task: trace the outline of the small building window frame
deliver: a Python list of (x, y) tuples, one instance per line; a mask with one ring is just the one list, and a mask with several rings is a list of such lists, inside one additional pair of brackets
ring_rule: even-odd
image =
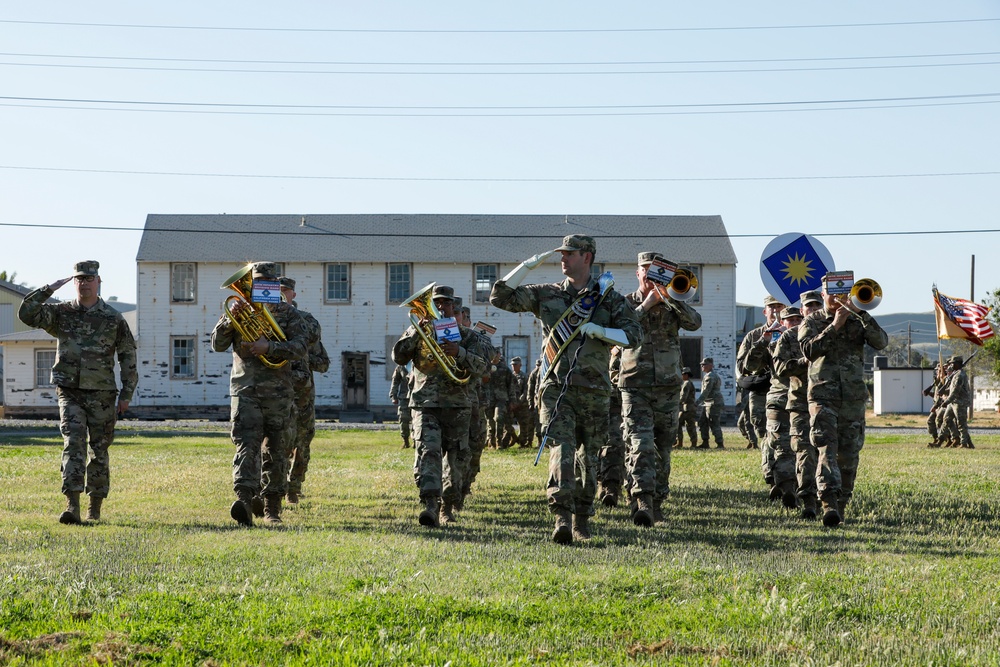
[(55, 386), (52, 382), (51, 376), (51, 372), (56, 360), (57, 350), (54, 348), (40, 348), (34, 350), (34, 368), (35, 372), (34, 383), (35, 388), (51, 388)]
[(170, 336), (170, 380), (190, 380), (197, 377), (197, 344), (196, 336)]
[(351, 264), (346, 262), (329, 262), (324, 265), (324, 303), (331, 304), (350, 304), (352, 291)]
[(407, 298), (413, 294), (413, 264), (404, 262), (402, 263), (387, 263), (386, 268), (386, 298), (387, 304), (396, 305), (403, 303)]
[(175, 304), (197, 304), (197, 262), (177, 262), (170, 264), (170, 303)]
[(479, 304), (489, 303), (490, 294), (494, 283), (498, 280), (499, 268), (499, 264), (473, 264), (473, 302)]

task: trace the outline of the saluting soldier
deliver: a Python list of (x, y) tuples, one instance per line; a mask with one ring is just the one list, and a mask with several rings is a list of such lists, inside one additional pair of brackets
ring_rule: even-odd
[[(414, 326), (410, 325), (393, 347), (392, 358), (399, 365), (413, 364), (414, 386), (409, 398), (412, 412), (415, 453), (414, 475), (423, 509), (417, 518), (421, 526), (434, 527), (455, 521), (454, 513), (462, 501), (463, 481), (461, 477), (468, 454), (472, 398), (467, 387), (452, 380), (438, 362), (430, 356), (428, 347)], [(473, 378), (481, 376), (486, 372), (487, 357), (483, 353), (479, 334), (456, 322), (461, 340), (440, 342), (443, 354), (454, 359), (457, 369)], [(455, 317), (453, 287), (435, 284), (432, 291), (433, 302), (444, 318)]]
[[(542, 379), (540, 393), (541, 417), (551, 442), (547, 494), (550, 509), (556, 517), (552, 540), (562, 545), (590, 537), (589, 521), (594, 505), (598, 453), (606, 438), (610, 385), (608, 371), (611, 346), (633, 347), (641, 340), (642, 332), (634, 313), (621, 295), (608, 286), (603, 295), (600, 283), (590, 276), (597, 245), (592, 237), (582, 235), (569, 235), (558, 249), (530, 257), (493, 286), (490, 301), (495, 307), (512, 312), (532, 312), (540, 319), (548, 344), (558, 340), (552, 330), (565, 316), (574, 333), (555, 348), (543, 348), (543, 353), (552, 352), (550, 372)], [(521, 285), (527, 274), (555, 252), (561, 253), (561, 267), (566, 279), (562, 283)]]
[(686, 429), (691, 448), (696, 447), (698, 443), (697, 428), (697, 416), (698, 412), (696, 400), (696, 393), (694, 385), (691, 379), (692, 373), (690, 368), (685, 366), (682, 370), (682, 381), (679, 404), (679, 421), (677, 431), (677, 448), (683, 448), (684, 434)]
[[(289, 422), (292, 418), (293, 403), (295, 396), (290, 363), (275, 369), (262, 362), (262, 355), (273, 362), (307, 360), (309, 336), (304, 319), (290, 303), (264, 303), (287, 340), (270, 340), (262, 334), (255, 340), (246, 340), (233, 324), (228, 313), (224, 313), (215, 326), (212, 335), (212, 350), (222, 352), (231, 348), (233, 357), (230, 382), (232, 431), (231, 437), (236, 449), (232, 468), (234, 491), (237, 497), (230, 510), (231, 517), (240, 525), (253, 526), (253, 497), (262, 496), (264, 502), (263, 513), (265, 522), (272, 524), (280, 523), (281, 502), (287, 491)], [(261, 262), (245, 267), (253, 280), (278, 281), (277, 266), (270, 262)], [(254, 309), (250, 303), (241, 300), (234, 305), (235, 317), (242, 319)]]
[(670, 492), (671, 452), (676, 440), (681, 380), (680, 330), (695, 331), (701, 328), (702, 316), (690, 305), (664, 294), (647, 276), (653, 262), (663, 258), (658, 252), (643, 252), (638, 255), (636, 275), (639, 283), (638, 290), (624, 297), (634, 311), (643, 331), (641, 343), (623, 352), (618, 385), (622, 392), (623, 426), (629, 447), (626, 466), (629, 479), (629, 490), (634, 502), (633, 522), (640, 526), (649, 526), (663, 520), (662, 506)]
[(293, 416), (290, 421), (289, 452), (290, 467), (286, 496), (289, 504), (296, 504), (299, 499), (311, 456), (311, 443), (315, 436), (315, 404), (316, 394), (313, 373), (325, 373), (329, 368), (330, 360), (322, 341), (322, 327), (313, 315), (298, 308), (296, 302), (295, 279), (280, 276), (279, 281), (282, 296), (286, 303), (290, 303), (302, 319), (307, 337), (307, 354), (305, 359), (295, 359), (290, 362), (292, 379), (295, 396), (293, 404)]
[(709, 431), (714, 438), (717, 448), (724, 448), (724, 440), (721, 425), (721, 419), (725, 404), (724, 396), (722, 392), (722, 381), (718, 374), (714, 372), (714, 360), (710, 357), (704, 357), (701, 362), (702, 379), (701, 390), (697, 402), (699, 409), (699, 428), (701, 436), (701, 443), (700, 448), (709, 448)]
[[(116, 418), (127, 410), (138, 381), (135, 340), (122, 315), (107, 305), (100, 295), (99, 261), (88, 260), (75, 263), (73, 275), (31, 292), (23, 299), (18, 311), (18, 318), (28, 326), (44, 330), (57, 340), (56, 359), (51, 371), (51, 381), (56, 387), (60, 418), (60, 428), (64, 441), (61, 466), (62, 492), (67, 497), (67, 506), (58, 519), (62, 524), (81, 524), (80, 495), (85, 490), (89, 498), (87, 521), (100, 521), (103, 501), (110, 491), (110, 467), (108, 450), (113, 441)], [(77, 298), (73, 301), (51, 304), (46, 303), (53, 293), (71, 280), (75, 283)], [(116, 354), (119, 362), (120, 390), (116, 384), (114, 372)]]
[(863, 380), (864, 348), (866, 344), (879, 351), (888, 345), (888, 336), (871, 315), (855, 306), (850, 300), (843, 301), (823, 290), (824, 307), (803, 320), (798, 332), (798, 338), (803, 354), (810, 361), (808, 397), (809, 401), (811, 438), (818, 451), (817, 487), (822, 505), (824, 526), (832, 527), (840, 524), (853, 493), (864, 436), (865, 408), (869, 395)]

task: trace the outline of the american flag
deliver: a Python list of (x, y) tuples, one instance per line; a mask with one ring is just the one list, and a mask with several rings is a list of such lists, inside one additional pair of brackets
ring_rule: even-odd
[[(938, 312), (938, 338), (966, 338), (978, 345), (983, 345), (983, 341), (996, 334), (987, 318), (990, 308), (974, 302), (945, 295), (938, 292), (936, 287), (933, 291), (935, 299), (935, 305)], [(954, 331), (953, 327), (948, 326), (949, 322), (957, 326), (960, 331)], [(948, 320), (942, 322), (942, 316)]]

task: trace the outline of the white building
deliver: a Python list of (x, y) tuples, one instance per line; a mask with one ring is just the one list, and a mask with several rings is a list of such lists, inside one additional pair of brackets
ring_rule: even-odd
[[(726, 391), (732, 404), (736, 330), (735, 255), (719, 216), (279, 215), (149, 215), (138, 253), (139, 385), (133, 406), (144, 414), (202, 414), (206, 406), (223, 418), (228, 414), (231, 353), (212, 353), (209, 338), (231, 291), (220, 288), (224, 280), (249, 261), (281, 262), (284, 274), (297, 280), (297, 306), (313, 314), (322, 325), (324, 343), (331, 356), (331, 370), (317, 378), (317, 411), (323, 417), (358, 415), (362, 419), (391, 413), (388, 396), (392, 367), (390, 348), (409, 324), (408, 311), (398, 304), (430, 282), (451, 285), (472, 311), (472, 317), (497, 327), (494, 344), (502, 346), (506, 359), (520, 355), (532, 369), (542, 341), (540, 325), (531, 314), (514, 314), (496, 309), (487, 302), (492, 283), (527, 257), (557, 246), (565, 234), (591, 234), (597, 242), (596, 270), (609, 270), (616, 276), (616, 288), (625, 294), (636, 289), (635, 267), (638, 251), (655, 250), (697, 272), (701, 284), (694, 304), (703, 315), (703, 329), (684, 338), (685, 363), (697, 371), (699, 358), (712, 355), (727, 381)], [(554, 258), (531, 273), (530, 282), (556, 282), (563, 278)]]

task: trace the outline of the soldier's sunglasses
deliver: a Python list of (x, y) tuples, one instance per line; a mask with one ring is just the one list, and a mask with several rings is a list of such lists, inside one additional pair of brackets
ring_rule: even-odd
[(95, 276), (91, 275), (87, 275), (85, 276), (75, 276), (74, 279), (77, 282), (87, 282), (87, 283), (95, 281)]

